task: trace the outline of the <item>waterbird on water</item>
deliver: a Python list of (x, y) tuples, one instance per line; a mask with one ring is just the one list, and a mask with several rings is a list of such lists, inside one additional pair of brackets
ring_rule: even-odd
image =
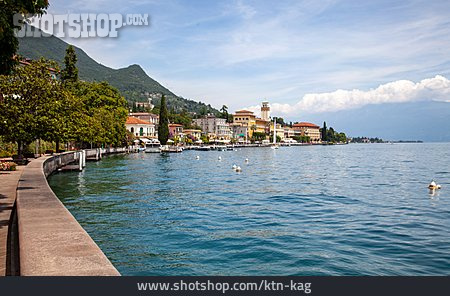
[(430, 184), (428, 186), (429, 189), (432, 190), (441, 189), (441, 185), (437, 184), (436, 183), (433, 179)]
[(235, 170), (237, 172), (242, 172), (242, 170), (240, 166), (237, 166)]
[(235, 170), (236, 170), (237, 166), (234, 164), (233, 163), (232, 169)]
[(218, 159), (219, 161), (222, 160), (221, 156), (219, 156)]
[(245, 163), (249, 163), (249, 161), (247, 157), (245, 160)]
[(196, 158), (198, 161), (200, 158), (200, 156), (197, 155)]

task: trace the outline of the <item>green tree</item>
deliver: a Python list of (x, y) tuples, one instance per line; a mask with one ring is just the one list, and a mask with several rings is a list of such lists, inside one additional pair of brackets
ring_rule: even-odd
[(127, 135), (125, 125), (126, 119), (128, 115), (128, 106), (126, 101), (117, 89), (105, 82), (96, 82), (92, 83), (88, 82), (79, 81), (75, 83), (67, 83), (66, 86), (80, 101), (74, 113), (78, 120), (72, 123), (74, 127), (73, 138), (83, 146), (83, 143), (89, 143), (91, 147), (95, 146), (108, 145), (118, 146), (127, 143)]
[(169, 114), (169, 121), (172, 123), (182, 124), (184, 128), (191, 129), (189, 128), (194, 128), (194, 126), (192, 122), (192, 116), (184, 111), (183, 110), (180, 114), (172, 113)]
[(62, 72), (62, 76), (61, 78), (65, 83), (66, 81), (71, 82), (76, 82), (78, 79), (78, 68), (76, 67), (77, 57), (73, 46), (71, 45), (70, 44), (66, 50), (66, 54), (64, 60), (65, 67), (63, 71)]
[(342, 132), (338, 134), (338, 142), (345, 143), (347, 142), (347, 137), (345, 133)]
[(277, 125), (281, 125), (284, 126), (285, 124), (284, 119), (281, 117), (277, 117), (276, 120)]
[(160, 142), (162, 145), (166, 145), (169, 138), (169, 129), (168, 125), (169, 121), (165, 95), (163, 95), (161, 99), (159, 119), (158, 134), (158, 138)]
[(263, 132), (253, 132), (251, 141), (262, 141), (266, 139), (266, 134)]
[(0, 133), (8, 141), (17, 142), (18, 146), (18, 155), (22, 155), (22, 147), (36, 139), (41, 139), (49, 141), (65, 141), (70, 137), (71, 131), (71, 126), (70, 122), (73, 118), (70, 115), (72, 111), (74, 98), (60, 83), (52, 79), (50, 68), (55, 68), (57, 71), (57, 64), (42, 59), (34, 62), (27, 66), (20, 66), (15, 69), (13, 75), (6, 76), (0, 74)]
[(201, 134), (201, 139), (203, 143), (209, 143), (209, 136), (205, 134), (203, 134), (202, 136)]
[(23, 14), (42, 15), (45, 11), (49, 4), (47, 0), (23, 0), (19, 1), (15, 0), (1, 0), (0, 5), (0, 75), (6, 75), (11, 73), (16, 62), (13, 58), (17, 51), (18, 45), (18, 40), (14, 33), (14, 29), (20, 29), (24, 23), (23, 19), (19, 20), (15, 25), (14, 20), (14, 15)]
[(222, 118), (226, 119), (226, 122), (229, 122), (229, 120), (228, 107), (225, 105), (224, 104), (220, 110), (222, 113)]
[(327, 141), (331, 142), (335, 142), (336, 141), (335, 132), (333, 128), (331, 127), (327, 130), (326, 135)]
[(200, 110), (200, 112), (199, 112), (201, 116), (207, 115), (208, 111), (207, 107), (204, 105), (203, 105)]

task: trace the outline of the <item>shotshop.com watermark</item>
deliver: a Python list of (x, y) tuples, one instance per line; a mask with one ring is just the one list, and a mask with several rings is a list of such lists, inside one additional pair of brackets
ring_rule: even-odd
[[(128, 26), (149, 26), (150, 22), (148, 14), (130, 14), (124, 15), (116, 13), (107, 14), (103, 13), (98, 14), (90, 13), (84, 13), (80, 14), (45, 14), (40, 17), (35, 17), (18, 14), (14, 14), (14, 26), (20, 26), (25, 22), (31, 25), (23, 26), (20, 30), (16, 30), (16, 36), (20, 38), (23, 37), (48, 37), (52, 35), (61, 38), (67, 37), (74, 38), (112, 37), (113, 38), (118, 37), (118, 29)], [(39, 28), (39, 30), (34, 29)]]

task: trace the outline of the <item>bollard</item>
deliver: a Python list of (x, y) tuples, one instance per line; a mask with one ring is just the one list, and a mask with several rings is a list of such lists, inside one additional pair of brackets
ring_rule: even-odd
[(79, 164), (79, 170), (81, 171), (83, 170), (82, 161), (82, 152), (78, 152), (77, 154), (76, 152)]
[(86, 165), (86, 152), (84, 149), (82, 152), (82, 163), (83, 169)]

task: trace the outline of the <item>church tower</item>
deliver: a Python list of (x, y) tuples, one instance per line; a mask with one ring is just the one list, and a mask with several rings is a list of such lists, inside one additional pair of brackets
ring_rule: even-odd
[(269, 102), (265, 101), (263, 101), (261, 107), (261, 118), (266, 121), (270, 121), (270, 109)]

